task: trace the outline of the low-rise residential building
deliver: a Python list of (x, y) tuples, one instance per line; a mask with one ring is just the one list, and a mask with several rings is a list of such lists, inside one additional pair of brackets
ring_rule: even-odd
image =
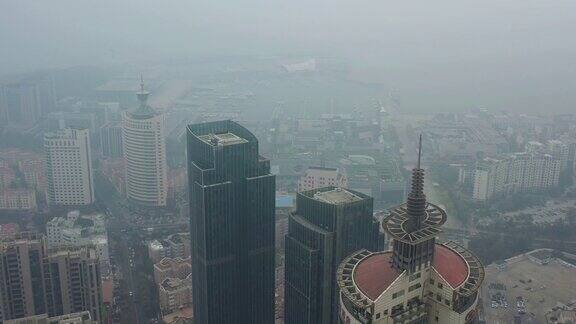
[(32, 152), (19, 150), (20, 149), (8, 149), (0, 151), (0, 190), (8, 188), (15, 179), (25, 184), (27, 188), (33, 189), (41, 193), (44, 193), (46, 189), (46, 183), (43, 158), (40, 154)]
[(159, 284), (159, 297), (160, 307), (163, 313), (170, 313), (178, 309), (191, 306), (192, 300), (192, 282), (191, 275), (187, 275), (189, 276), (183, 279), (177, 278), (167, 278)]
[(34, 190), (26, 189), (8, 189), (0, 191), (0, 210), (6, 210), (33, 211), (37, 209), (36, 194)]
[(190, 258), (185, 259), (177, 258), (164, 258), (159, 262), (154, 265), (154, 277), (156, 284), (160, 284), (167, 278), (175, 278), (184, 279), (190, 275), (191, 271), (191, 267)]
[(160, 261), (165, 257), (186, 259), (190, 257), (190, 238), (189, 233), (177, 233), (167, 237), (166, 239), (158, 240), (154, 240), (148, 243), (148, 248), (149, 256), (153, 263), (156, 263)]
[(68, 213), (66, 218), (62, 217), (55, 217), (46, 224), (48, 248), (55, 249), (65, 247), (73, 247), (90, 246), (94, 248), (97, 254), (101, 264), (100, 266), (103, 276), (108, 276), (110, 269), (110, 262), (108, 244), (108, 239), (104, 216), (103, 214), (82, 215), (77, 211), (73, 211)]
[(14, 169), (7, 163), (0, 160), (0, 190), (3, 190), (9, 188), (13, 182), (15, 180), (16, 176)]
[(186, 307), (165, 315), (163, 315), (162, 319), (164, 324), (192, 324), (193, 320), (193, 308), (191, 307)]
[(505, 138), (489, 125), (476, 118), (463, 118), (463, 120), (452, 120), (447, 116), (438, 116), (424, 127), (424, 131), (427, 147), (434, 155), (446, 159), (455, 160), (475, 158), (479, 155), (487, 155), (491, 156), (509, 151), (509, 145)]
[(44, 314), (36, 315), (18, 319), (8, 320), (3, 323), (8, 324), (98, 324), (98, 322), (92, 319), (90, 312), (86, 311), (82, 311), (80, 312), (57, 316), (49, 317), (48, 314)]
[(340, 172), (338, 168), (333, 168), (312, 166), (309, 167), (304, 176), (301, 177), (298, 184), (298, 190), (299, 192), (311, 190), (330, 186), (347, 188), (347, 179), (345, 175)]
[(18, 224), (16, 223), (8, 223), (4, 224), (0, 224), (0, 240), (8, 239), (12, 239), (16, 237), (16, 235), (20, 232), (20, 228)]

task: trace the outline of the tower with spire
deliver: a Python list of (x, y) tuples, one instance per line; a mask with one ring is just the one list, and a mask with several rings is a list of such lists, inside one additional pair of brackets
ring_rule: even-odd
[(144, 83), (143, 76), (144, 75), (140, 74), (140, 88), (138, 92), (137, 93), (137, 97), (139, 102), (139, 106), (141, 107), (143, 106), (147, 106), (147, 103), (148, 97), (150, 93), (147, 91), (145, 89)]
[(136, 94), (139, 104), (134, 110), (124, 112), (122, 116), (122, 130), (125, 166), (126, 188), (126, 194), (129, 200), (139, 205), (161, 207), (166, 205), (167, 197), (167, 168), (165, 146), (165, 116), (155, 111), (148, 103), (149, 92), (145, 90), (144, 79), (140, 74), (140, 87)]
[(148, 104), (148, 98), (151, 92), (145, 90), (145, 86), (142, 74), (140, 76), (140, 87), (136, 94), (139, 103), (137, 108), (130, 112), (129, 113), (133, 118), (138, 119), (149, 119), (159, 114)]
[(391, 237), (393, 244), (392, 250), (374, 252), (365, 250), (361, 250), (351, 254), (341, 263), (338, 269), (336, 279), (340, 289), (340, 322), (354, 324), (370, 323), (379, 324), (402, 323), (439, 323), (472, 324), (478, 322), (479, 291), (484, 278), (484, 268), (480, 260), (468, 250), (454, 242), (449, 241), (441, 243), (435, 241), (446, 219), (446, 212), (438, 206), (428, 202), (424, 193), (424, 171), (421, 165), (422, 149), (422, 136), (419, 137), (418, 163), (412, 171), (412, 186), (406, 202), (389, 210), (390, 214), (382, 221), (382, 227)]
[(393, 257), (392, 262), (394, 267), (399, 270), (406, 270), (410, 273), (420, 271), (424, 267), (429, 267), (433, 260), (434, 256), (435, 237), (440, 232), (440, 228), (446, 220), (446, 215), (445, 211), (437, 206), (426, 201), (426, 197), (424, 193), (424, 171), (421, 167), (422, 145), (422, 134), (419, 139), (417, 166), (412, 170), (412, 180), (410, 192), (405, 203), (390, 210), (390, 215), (383, 222), (383, 227), (390, 235), (394, 239), (393, 248)]

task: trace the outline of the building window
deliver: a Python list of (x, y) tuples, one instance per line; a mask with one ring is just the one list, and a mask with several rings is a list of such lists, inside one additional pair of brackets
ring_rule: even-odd
[(421, 287), (421, 285), (422, 284), (418, 283), (417, 284), (410, 286), (408, 290), (410, 292), (417, 289)]
[(436, 300), (439, 302), (443, 301), (442, 300), (442, 296), (439, 294), (436, 295)]
[(409, 280), (410, 282), (417, 279), (421, 277), (421, 273), (419, 272), (415, 274), (414, 274), (409, 277)]
[(443, 284), (439, 282), (438, 282), (437, 286), (440, 290), (441, 289), (443, 288)]
[(380, 313), (377, 313), (375, 318), (378, 319), (382, 316), (381, 315)]
[(433, 285), (434, 285), (435, 282), (433, 278), (430, 278), (429, 281), (430, 284)]
[(393, 294), (392, 297), (394, 299), (404, 295), (404, 290), (400, 290), (402, 291), (399, 291)]

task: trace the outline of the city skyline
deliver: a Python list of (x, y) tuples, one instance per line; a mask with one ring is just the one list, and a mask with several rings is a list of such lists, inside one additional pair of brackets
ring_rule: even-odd
[(465, 3), (455, 0), (420, 3), (340, 0), (322, 1), (209, 0), (162, 2), (148, 0), (83, 2), (18, 0), (0, 2), (0, 118), (0, 324), (386, 324), (576, 323), (576, 91), (573, 28), (576, 24), (576, 2), (569, 0)]

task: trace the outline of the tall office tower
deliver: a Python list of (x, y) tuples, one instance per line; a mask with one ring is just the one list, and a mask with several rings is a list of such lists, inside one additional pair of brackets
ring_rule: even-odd
[(48, 187), (48, 201), (50, 205), (85, 205), (92, 204), (95, 200), (93, 185), (93, 180), (89, 130), (85, 129), (76, 129), (68, 128), (52, 133), (47, 133), (44, 137), (44, 146), (46, 162), (46, 168)]
[(275, 256), (274, 243), (275, 233), (275, 176), (270, 173), (270, 161), (258, 155), (258, 141), (254, 135), (237, 123), (229, 120), (191, 125), (187, 128), (187, 145), (190, 209), (190, 216), (194, 319), (195, 323), (240, 323), (253, 324), (274, 322)]
[(340, 302), (339, 322), (352, 324), (369, 323), (387, 324), (392, 323), (442, 323), (467, 324), (476, 323), (478, 318), (478, 293), (484, 277), (484, 269), (480, 261), (468, 250), (452, 242), (436, 243), (436, 238), (447, 217), (445, 211), (436, 205), (427, 202), (424, 192), (424, 170), (420, 168), (420, 153), (418, 163), (412, 174), (412, 187), (406, 202), (391, 209), (389, 215), (382, 221), (382, 226), (393, 239), (393, 251), (372, 252), (368, 250), (359, 250), (348, 256), (339, 266), (336, 276), (340, 290)]
[(46, 299), (46, 312), (51, 316), (55, 316), (85, 311), (89, 311), (93, 319), (101, 323), (102, 321), (102, 309), (103, 309), (100, 265), (96, 249), (92, 248), (83, 248), (73, 249), (69, 248), (49, 253), (43, 261), (43, 270)]
[(43, 314), (47, 314), (51, 317), (89, 310), (93, 319), (102, 322), (102, 298), (101, 279), (97, 253), (94, 248), (69, 249), (57, 251), (48, 251), (44, 236), (32, 233), (25, 233), (0, 242), (0, 322), (8, 320)]
[(48, 76), (38, 76), (10, 84), (0, 85), (0, 124), (7, 123), (27, 126), (35, 123), (49, 112), (54, 110), (56, 103), (56, 99), (53, 78)]
[(0, 242), (0, 322), (7, 320), (41, 314), (46, 312), (44, 297), (45, 295), (43, 284), (42, 262), (47, 252), (44, 240), (41, 235), (29, 234), (23, 234), (10, 241)]
[(38, 87), (32, 83), (12, 83), (0, 87), (0, 121), (6, 123), (22, 125), (32, 125), (39, 119), (41, 114), (40, 101)]
[(165, 120), (163, 115), (155, 112), (147, 103), (149, 92), (145, 91), (143, 81), (140, 90), (137, 94), (139, 106), (136, 110), (129, 112), (124, 112), (122, 118), (122, 128), (126, 169), (126, 193), (128, 198), (135, 203), (146, 206), (165, 206), (167, 197), (167, 172), (165, 138)]
[(373, 218), (373, 199), (359, 192), (337, 187), (326, 187), (318, 189), (302, 192), (297, 195), (296, 210), (290, 215), (288, 232), (285, 242), (286, 259), (285, 270), (285, 323), (289, 324), (293, 323), (328, 324), (335, 323), (337, 318), (338, 296), (335, 278), (338, 265), (348, 254), (361, 249), (377, 250), (379, 239), (379, 223)]
[(110, 122), (103, 125), (100, 129), (100, 145), (103, 157), (118, 158), (123, 156), (122, 129), (120, 122)]

